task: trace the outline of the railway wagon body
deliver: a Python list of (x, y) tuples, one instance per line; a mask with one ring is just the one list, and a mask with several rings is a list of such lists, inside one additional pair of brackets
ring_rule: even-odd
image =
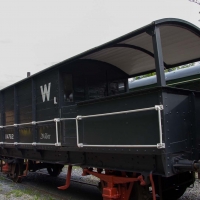
[[(166, 86), (164, 68), (169, 68), (193, 62), (200, 60), (200, 29), (187, 22), (176, 19), (162, 19), (154, 22), (144, 27), (112, 41), (55, 65), (0, 91), (0, 152), (1, 158), (5, 163), (1, 169), (15, 181), (20, 181), (22, 176), (26, 176), (28, 170), (33, 171), (42, 168), (47, 168), (50, 175), (57, 176), (65, 164), (69, 164), (66, 184), (58, 189), (67, 189), (69, 185), (70, 173), (73, 164), (83, 167), (83, 175), (93, 175), (100, 178), (104, 199), (134, 199), (139, 200), (155, 198), (156, 192), (163, 200), (179, 198), (188, 186), (194, 182), (194, 172), (199, 170), (199, 148), (200, 134), (198, 123), (200, 112), (200, 92)], [(128, 78), (137, 75), (148, 73), (156, 70), (157, 85), (151, 88), (130, 92), (128, 85)], [(152, 186), (152, 192), (149, 191), (149, 186)]]

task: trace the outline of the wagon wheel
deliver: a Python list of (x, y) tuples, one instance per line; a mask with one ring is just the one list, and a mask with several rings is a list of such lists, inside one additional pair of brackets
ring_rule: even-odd
[(15, 165), (14, 163), (12, 167), (14, 168), (14, 174), (12, 174), (11, 179), (14, 181), (12, 182), (16, 182), (21, 183), (22, 182), (22, 178), (20, 177), (19, 177), (21, 173), (20, 174), (21, 170), (20, 172), (21, 168), (20, 170), (20, 164), (19, 163), (15, 163)]
[(162, 196), (163, 200), (176, 200), (178, 199), (183, 195), (187, 188), (186, 186), (179, 186), (181, 187), (171, 189), (164, 192), (163, 192)]
[(53, 165), (55, 166), (47, 167), (47, 170), (49, 174), (50, 175), (54, 177), (56, 177), (61, 173), (63, 166), (57, 165)]
[(149, 186), (141, 186), (140, 183), (136, 182), (135, 182), (133, 186), (132, 193), (131, 191), (130, 198), (128, 199), (133, 200), (152, 200), (152, 195), (149, 190)]

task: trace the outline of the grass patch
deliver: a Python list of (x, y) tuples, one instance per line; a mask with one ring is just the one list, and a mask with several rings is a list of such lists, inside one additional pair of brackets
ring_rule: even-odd
[(11, 195), (15, 197), (23, 197), (23, 195), (29, 195), (30, 197), (30, 199), (35, 200), (54, 200), (56, 199), (50, 196), (46, 197), (42, 197), (39, 193), (30, 189), (18, 190), (15, 190), (17, 189), (11, 191), (7, 194), (6, 195), (7, 198), (11, 196)]
[(28, 195), (33, 195), (34, 194), (33, 190), (29, 189), (25, 189), (23, 192)]
[(18, 190), (16, 189), (12, 190), (6, 195), (8, 196), (12, 195), (16, 197), (22, 197), (24, 195), (28, 195), (33, 196), (33, 194), (36, 198), (34, 199), (37, 199), (37, 196), (39, 199), (38, 195), (39, 196), (38, 194), (34, 194), (36, 193), (30, 189), (19, 190), (18, 188)]
[(55, 199), (51, 197), (50, 196), (48, 200), (55, 200)]
[[(23, 199), (26, 200), (26, 199), (33, 200), (55, 200), (58, 198), (53, 197), (50, 195), (45, 195), (38, 190), (36, 189), (32, 189), (28, 187), (25, 187), (21, 189), (21, 187), (17, 187), (18, 184), (10, 181), (7, 184), (7, 180), (9, 180), (5, 177), (0, 175), (0, 194), (4, 195), (4, 199), (17, 198)], [(3, 185), (7, 185), (8, 189), (7, 187), (5, 191)]]
[(8, 196), (12, 195), (16, 197), (20, 197), (24, 195), (24, 192), (20, 190), (14, 190), (10, 191), (7, 195)]
[(6, 178), (5, 177), (0, 175), (0, 180), (6, 180)]
[(41, 199), (40, 196), (41, 195), (34, 195), (33, 198), (33, 200), (37, 200)]

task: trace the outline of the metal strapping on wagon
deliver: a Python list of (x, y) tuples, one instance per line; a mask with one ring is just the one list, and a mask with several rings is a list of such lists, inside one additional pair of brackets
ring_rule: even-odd
[[(156, 105), (153, 107), (146, 108), (140, 109), (131, 110), (125, 111), (116, 112), (100, 114), (93, 115), (81, 116), (77, 116), (76, 119), (76, 126), (77, 142), (77, 146), (80, 147), (113, 147), (132, 148), (130, 147), (135, 148), (133, 147), (139, 148), (143, 147), (148, 148), (155, 147), (159, 149), (164, 148), (165, 148), (165, 143), (162, 142), (162, 133), (161, 116), (161, 110), (163, 110), (163, 105)], [(89, 118), (105, 116), (114, 115), (124, 114), (138, 112), (147, 111), (149, 110), (154, 110), (158, 111), (158, 117), (159, 131), (159, 135), (160, 143), (158, 143), (155, 145), (92, 145), (84, 144), (79, 142), (78, 122), (78, 121), (83, 119), (85, 118)]]
[[(76, 131), (77, 141), (77, 145), (79, 148), (84, 147), (119, 147), (128, 148), (132, 147), (132, 148), (136, 147), (138, 148), (145, 147), (149, 148), (154, 147), (159, 148), (157, 149), (165, 148), (165, 143), (162, 142), (162, 134), (161, 115), (161, 110), (163, 110), (163, 105), (156, 105), (153, 107), (146, 108), (140, 109), (131, 110), (116, 112), (100, 114), (93, 115), (81, 116), (80, 115), (75, 118), (55, 118), (51, 120), (38, 121), (34, 121), (27, 123), (16, 124), (4, 126), (0, 126), (0, 128), (15, 127), (26, 125), (34, 125), (42, 123), (51, 122), (55, 122), (56, 124), (56, 143), (41, 143), (37, 142), (27, 143), (14, 142), (12, 143), (4, 142), (0, 142), (0, 145), (3, 144), (24, 145), (30, 145), (34, 146), (41, 145), (46, 145), (61, 146), (61, 144), (58, 139), (58, 124), (60, 121), (75, 120), (76, 120)], [(79, 140), (78, 121), (83, 119), (85, 118), (89, 118), (105, 116), (117, 115), (130, 113), (139, 112), (148, 111), (150, 110), (154, 110), (158, 111), (158, 117), (159, 131), (159, 135), (160, 143), (158, 143), (155, 145), (92, 145), (91, 143), (91, 145), (80, 143)]]

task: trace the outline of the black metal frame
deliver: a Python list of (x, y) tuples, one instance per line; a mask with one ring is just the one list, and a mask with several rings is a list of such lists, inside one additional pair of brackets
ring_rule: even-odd
[[(36, 121), (36, 87), (34, 78), (30, 79), (33, 81), (31, 81), (32, 87), (32, 121)], [(37, 135), (36, 126), (33, 126), (32, 129), (33, 141), (36, 142), (37, 140)]]
[[(14, 123), (17, 124), (19, 123), (19, 109), (18, 104), (19, 106), (18, 100), (18, 96), (17, 87), (15, 84), (14, 89)], [(15, 142), (18, 142), (19, 140), (19, 133), (18, 129), (19, 131), (18, 127), (14, 127), (14, 136), (15, 134), (14, 138)]]
[[(5, 123), (4, 112), (5, 112), (4, 99), (4, 93), (0, 91), (0, 107), (2, 112), (1, 113), (1, 117), (0, 124), (2, 127)], [(3, 129), (0, 130), (1, 134), (1, 137), (0, 137), (2, 141), (5, 141), (5, 130)]]
[(154, 51), (155, 59), (156, 72), (157, 76), (157, 84), (160, 86), (166, 86), (165, 75), (164, 70), (162, 48), (160, 35), (160, 31), (158, 27), (156, 26), (155, 26), (152, 33), (152, 38)]

